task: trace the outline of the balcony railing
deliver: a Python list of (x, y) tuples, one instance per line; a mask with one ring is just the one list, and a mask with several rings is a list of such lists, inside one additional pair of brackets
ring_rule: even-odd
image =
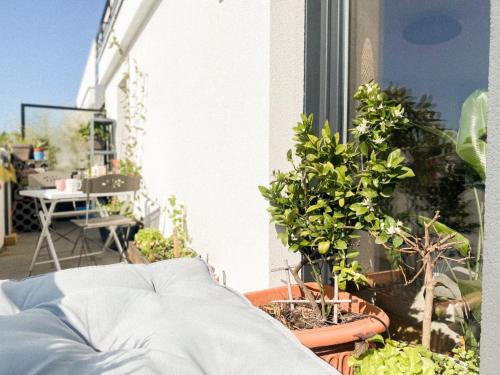
[(99, 27), (96, 37), (96, 59), (99, 60), (103, 53), (105, 49), (112, 30), (115, 21), (124, 0), (107, 0), (104, 8)]

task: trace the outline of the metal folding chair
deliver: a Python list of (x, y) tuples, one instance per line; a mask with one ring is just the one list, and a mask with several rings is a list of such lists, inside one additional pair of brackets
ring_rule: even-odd
[(85, 230), (104, 228), (109, 229), (110, 235), (106, 241), (104, 248), (108, 246), (114, 241), (119, 252), (121, 261), (126, 261), (124, 250), (116, 231), (118, 227), (135, 225), (135, 219), (124, 217), (124, 209), (128, 206), (124, 203), (122, 211), (119, 215), (103, 216), (107, 214), (101, 209), (101, 217), (89, 217), (90, 207), (91, 202), (96, 195), (103, 196), (107, 194), (111, 196), (115, 195), (128, 195), (129, 200), (134, 197), (140, 186), (140, 178), (135, 176), (126, 176), (114, 174), (100, 177), (84, 179), (82, 183), (82, 190), (86, 195), (86, 203), (85, 218), (71, 220), (72, 223), (81, 228), (81, 231), (75, 244), (75, 250), (81, 240), (80, 256), (79, 265), (83, 256), (89, 256), (95, 254), (89, 252), (90, 250), (87, 239), (85, 235)]

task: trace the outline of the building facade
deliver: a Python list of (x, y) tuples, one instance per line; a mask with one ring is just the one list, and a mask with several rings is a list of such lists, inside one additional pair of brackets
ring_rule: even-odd
[[(77, 101), (79, 107), (105, 107), (108, 117), (117, 119), (119, 136), (126, 141), (127, 114), (123, 102), (141, 104), (137, 121), (144, 130), (138, 134), (137, 155), (149, 196), (162, 203), (173, 193), (187, 208), (189, 228), (194, 247), (220, 272), (224, 271), (229, 285), (241, 292), (280, 284), (284, 274), (270, 270), (283, 266), (285, 258), (292, 263), (298, 259), (279, 243), (257, 186), (268, 182), (273, 169), (287, 169), (286, 152), (292, 145), (292, 128), (302, 112), (314, 113), (318, 125), (327, 118), (344, 139), (349, 138), (349, 127), (356, 105), (350, 98), (358, 85), (374, 79), (384, 87), (392, 87), (426, 107), (438, 129), (461, 133), (462, 104), (475, 92), (487, 92), (489, 104), (488, 144), (494, 144), (500, 133), (495, 121), (500, 96), (498, 86), (500, 5), (486, 0), (402, 0), (263, 0), (247, 1), (213, 0), (206, 1), (116, 0), (109, 3), (98, 38), (91, 46)], [(486, 180), (477, 170), (462, 163), (453, 150), (425, 133), (418, 133), (410, 139), (401, 139), (400, 146), (407, 151), (420, 178), (400, 189), (392, 208), (399, 216), (411, 212), (429, 215), (434, 208), (441, 208), (448, 224), (466, 233), (477, 248), (483, 212), (476, 209), (477, 201), (484, 202), (484, 282), (482, 374), (495, 374), (492, 363), (500, 329), (492, 313), (499, 310), (494, 298), (500, 261), (494, 246), (500, 242), (496, 229), (498, 207), (498, 149), (488, 147)], [(362, 260), (365, 268), (377, 270), (388, 266), (387, 261), (368, 243)]]

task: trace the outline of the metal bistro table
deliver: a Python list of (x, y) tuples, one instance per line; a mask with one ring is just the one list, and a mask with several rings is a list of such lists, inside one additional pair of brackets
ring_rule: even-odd
[[(86, 201), (87, 195), (81, 191), (73, 192), (67, 192), (54, 189), (39, 189), (37, 190), (23, 190), (18, 193), (23, 196), (30, 197), (39, 201), (41, 209), (39, 212), (39, 218), (42, 225), (42, 229), (38, 240), (29, 270), (29, 276), (35, 265), (50, 263), (54, 263), (56, 270), (61, 270), (60, 261), (79, 258), (79, 255), (71, 256), (62, 258), (58, 258), (50, 231), (51, 222), (53, 218), (70, 217), (80, 216), (85, 214), (87, 210), (73, 210), (69, 211), (55, 212), (56, 204), (67, 202)], [(106, 216), (104, 210), (100, 208), (97, 198), (114, 196), (128, 194), (128, 192), (109, 192), (105, 193), (91, 194), (90, 198), (97, 202), (97, 209), (90, 209), (87, 213), (96, 213), (102, 216)], [(49, 255), (53, 259), (48, 261), (36, 262), (44, 240), (47, 241)], [(102, 253), (109, 241), (109, 237), (102, 250), (98, 252), (89, 253), (87, 256)]]

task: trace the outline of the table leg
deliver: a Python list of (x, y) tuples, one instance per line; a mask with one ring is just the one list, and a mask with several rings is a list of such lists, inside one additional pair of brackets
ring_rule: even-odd
[(56, 206), (56, 201), (52, 201), (49, 209), (46, 216), (46, 239), (49, 247), (49, 251), (54, 262), (57, 271), (61, 270), (60, 264), (57, 255), (52, 239), (50, 232), (49, 227), (51, 223), (51, 218)]
[(39, 236), (35, 250), (29, 269), (28, 274), (28, 276), (31, 276), (32, 271), (34, 267), (35, 263), (37, 259), (42, 246), (43, 241), (45, 236), (44, 234), (45, 230), (45, 222), (44, 213), (41, 211), (39, 211), (39, 218), (40, 222), (42, 225), (42, 230)]
[(47, 241), (48, 249), (50, 255), (54, 263), (55, 267), (57, 271), (61, 270), (60, 264), (57, 256), (53, 242), (51, 237), (49, 228), (51, 223), (51, 218), (56, 206), (56, 201), (51, 201), (48, 211), (44, 200), (40, 200), (42, 211), (39, 212), (39, 216), (42, 226), (42, 231), (40, 235), (30, 267), (29, 272), (29, 276), (32, 271), (38, 257), (44, 239)]

